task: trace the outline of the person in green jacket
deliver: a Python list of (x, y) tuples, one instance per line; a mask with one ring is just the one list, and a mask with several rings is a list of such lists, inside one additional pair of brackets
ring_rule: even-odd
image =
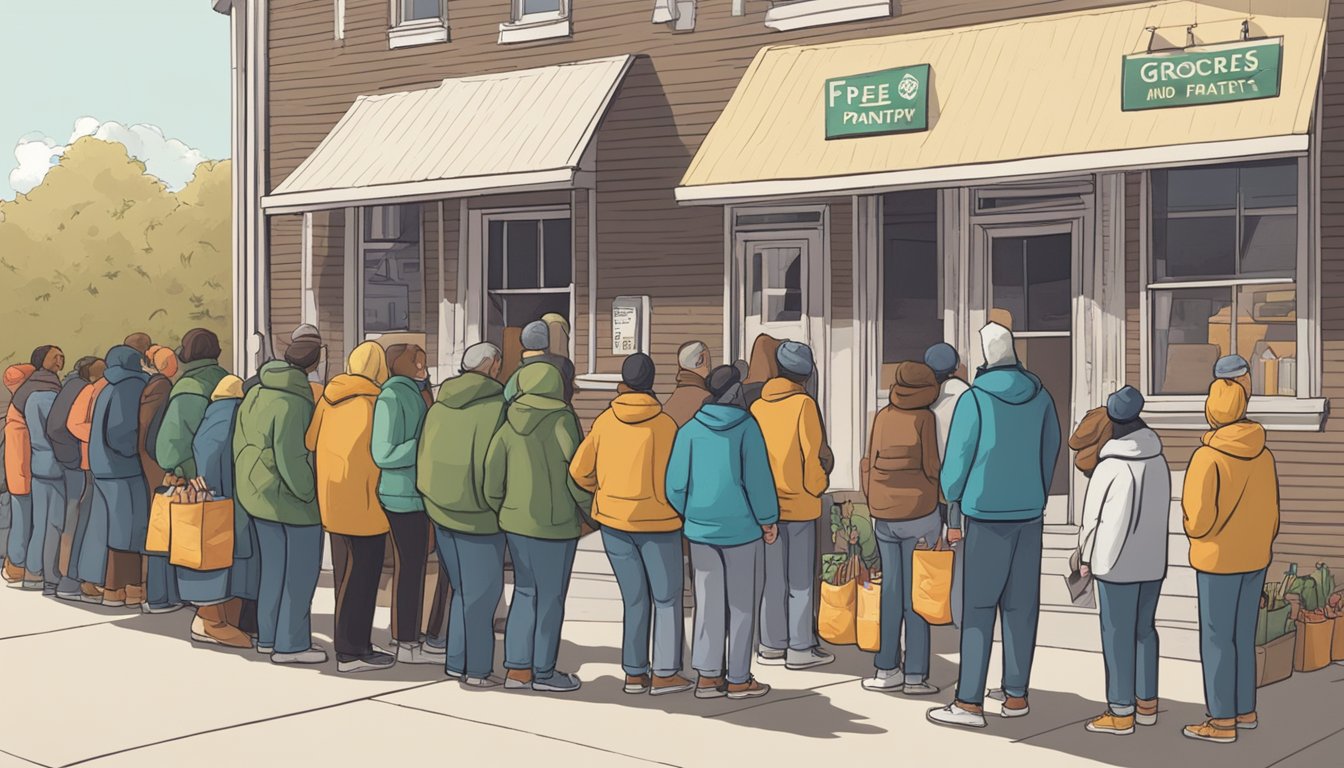
[(468, 348), (463, 355), (460, 375), (443, 383), (436, 401), (426, 416), (417, 459), (417, 486), (434, 527), (438, 554), (452, 587), (447, 640), (446, 673), (473, 688), (491, 688), (500, 685), (494, 678), (494, 649), (493, 616), (503, 594), (504, 534), (500, 531), (497, 515), (487, 502), (484, 490), (484, 470), (488, 446), (506, 418), (502, 384), (498, 381), (503, 359), (500, 349), (491, 343), (479, 343)]
[(239, 410), (233, 441), (235, 472), (235, 499), (254, 521), (261, 558), (262, 575), (258, 598), (258, 651), (271, 654), (272, 662), (286, 664), (319, 664), (326, 661), (326, 652), (313, 647), (311, 640), (311, 606), (321, 567), (323, 543), (321, 520), (316, 500), (316, 478), (313, 459), (305, 444), (305, 435), (314, 413), (314, 402), (307, 376), (319, 363), (320, 349), (303, 347), (284, 361), (270, 361), (261, 367), (257, 385), (247, 392)]
[(154, 456), (159, 465), (176, 476), (188, 480), (198, 475), (193, 456), (193, 444), (196, 432), (203, 420), (212, 394), (219, 383), (229, 373), (217, 362), (222, 350), (216, 334), (206, 329), (197, 328), (189, 331), (182, 337), (179, 376), (171, 391), (154, 447)]
[(420, 633), (431, 526), (425, 511), (425, 505), (416, 488), (416, 467), (417, 451), (427, 407), (418, 383), (428, 377), (426, 352), (417, 345), (395, 344), (386, 349), (387, 366), (392, 375), (383, 385), (375, 406), (372, 424), (372, 458), (380, 472), (377, 493), (389, 523), (392, 543), (396, 553), (394, 560), (391, 633), (396, 646), (395, 652), (399, 663), (443, 665), (446, 661), (444, 651), (422, 644)]
[(497, 511), (514, 567), (515, 586), (505, 630), (506, 688), (553, 692), (577, 691), (581, 683), (575, 675), (555, 671), (569, 581), (583, 518), (587, 516), (593, 497), (574, 482), (567, 469), (581, 441), (578, 419), (564, 401), (562, 375), (551, 365), (531, 365), (522, 370), (518, 377), (520, 395), (508, 406), (506, 421), (493, 439), (486, 455), (484, 493), (491, 508)]

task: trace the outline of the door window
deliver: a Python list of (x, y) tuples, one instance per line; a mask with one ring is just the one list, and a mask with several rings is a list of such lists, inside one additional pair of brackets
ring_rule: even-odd
[(749, 279), (749, 313), (757, 316), (762, 323), (798, 322), (803, 317), (803, 248), (799, 246), (774, 246), (752, 249)]

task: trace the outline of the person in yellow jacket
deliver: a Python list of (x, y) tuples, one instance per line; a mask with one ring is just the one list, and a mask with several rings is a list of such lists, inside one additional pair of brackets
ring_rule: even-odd
[[(569, 473), (578, 486), (594, 495), (593, 518), (601, 527), (604, 546), (620, 590), (624, 607), (622, 661), (625, 677), (624, 693), (662, 695), (689, 691), (695, 685), (682, 675), (684, 569), (682, 560), (681, 519), (666, 497), (666, 472), (677, 430), (676, 422), (665, 413), (653, 391), (656, 369), (650, 357), (638, 352), (623, 361), (621, 393), (597, 419), (571, 461)], [(649, 658), (652, 634), (652, 664)]]
[(376, 401), (389, 375), (384, 349), (375, 342), (365, 342), (356, 347), (350, 354), (346, 373), (333, 377), (324, 390), (305, 438), (308, 449), (314, 453), (317, 487), (317, 500), (323, 526), (333, 538), (333, 555), (342, 560), (334, 569), (337, 574), (334, 641), (339, 672), (358, 672), (390, 667), (396, 658), (373, 647), (371, 631), (389, 524), (377, 493), (380, 471), (372, 457), (372, 429)]
[(1185, 531), (1190, 541), (1190, 564), (1196, 571), (1200, 621), (1201, 654), (1208, 720), (1184, 728), (1185, 737), (1219, 743), (1235, 742), (1238, 730), (1256, 727), (1256, 668), (1254, 639), (1259, 603), (1279, 526), (1279, 490), (1275, 459), (1266, 445), (1266, 432), (1261, 425), (1246, 418), (1248, 391), (1233, 379), (1217, 379), (1210, 388), (1204, 411), (1210, 427), (1188, 465), (1182, 499)]
[(806, 391), (806, 385), (814, 370), (813, 351), (805, 344), (786, 340), (776, 351), (778, 377), (768, 380), (750, 410), (763, 431), (781, 513), (776, 544), (766, 548), (764, 589), (761, 607), (761, 647), (757, 655), (763, 665), (783, 665), (790, 669), (806, 669), (832, 663), (835, 656), (820, 648), (816, 630), (817, 608), (817, 523), (822, 511), (822, 494), (827, 490), (829, 481), (822, 457), (826, 441), (818, 404)]

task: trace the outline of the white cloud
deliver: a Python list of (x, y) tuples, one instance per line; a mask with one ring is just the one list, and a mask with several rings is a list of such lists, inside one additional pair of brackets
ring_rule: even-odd
[(88, 116), (77, 119), (68, 140), (63, 145), (49, 137), (30, 134), (20, 139), (14, 151), (17, 165), (9, 174), (10, 185), (18, 194), (25, 194), (40, 184), (48, 171), (57, 164), (70, 145), (80, 138), (90, 136), (103, 141), (118, 142), (125, 145), (130, 156), (144, 163), (148, 174), (160, 179), (172, 190), (178, 190), (190, 180), (197, 165), (206, 159), (202, 153), (179, 140), (166, 137), (159, 127), (148, 124), (126, 125), (112, 121), (103, 122)]

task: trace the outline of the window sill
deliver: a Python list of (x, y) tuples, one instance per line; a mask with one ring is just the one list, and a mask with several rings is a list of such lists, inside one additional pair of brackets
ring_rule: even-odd
[(429, 44), (450, 42), (449, 27), (440, 20), (429, 20), (406, 23), (388, 30), (389, 49), (395, 49)]
[(499, 24), (498, 44), (510, 44), (531, 42), (549, 39), (569, 37), (572, 33), (571, 24), (569, 17), (536, 21), (523, 20), (516, 22)]
[(592, 391), (616, 391), (622, 380), (621, 374), (606, 374), (595, 373), (575, 376), (576, 387), (581, 390)]
[(787, 31), (819, 26), (888, 17), (892, 15), (892, 6), (889, 0), (793, 0), (789, 2), (776, 2), (766, 13), (764, 26), (776, 31)]
[[(1247, 415), (1269, 430), (1282, 431), (1320, 432), (1329, 414), (1329, 401), (1324, 398), (1301, 398), (1252, 396)], [(1170, 430), (1205, 430), (1209, 428), (1203, 412), (1203, 398), (1154, 397), (1147, 400), (1142, 416), (1145, 422), (1151, 427)]]

